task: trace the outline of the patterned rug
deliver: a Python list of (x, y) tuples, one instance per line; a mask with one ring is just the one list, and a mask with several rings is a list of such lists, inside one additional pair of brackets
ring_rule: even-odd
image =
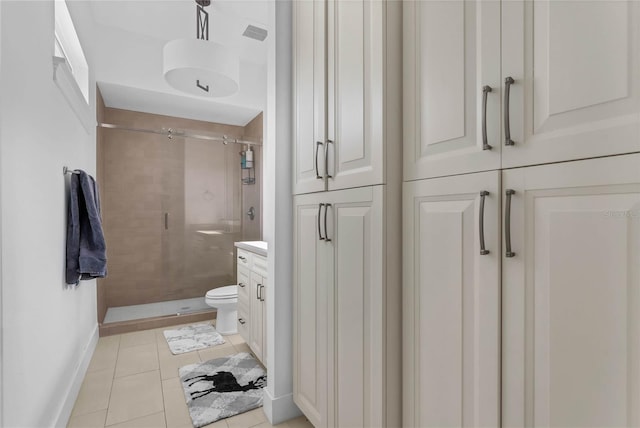
[(180, 368), (179, 373), (189, 411), (194, 427), (198, 428), (209, 424), (221, 419), (236, 415), (262, 406), (263, 400), (263, 388), (266, 387), (267, 379), (266, 373), (260, 364), (248, 353), (240, 353), (233, 355), (186, 366)]
[(220, 333), (209, 323), (191, 325), (172, 330), (166, 330), (163, 332), (172, 354), (179, 354), (197, 350), (225, 343), (225, 341)]

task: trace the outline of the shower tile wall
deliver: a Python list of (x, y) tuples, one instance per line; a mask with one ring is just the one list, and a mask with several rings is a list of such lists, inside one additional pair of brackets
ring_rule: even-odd
[[(213, 287), (233, 283), (233, 242), (242, 239), (260, 239), (259, 216), (249, 225), (255, 229), (247, 232), (240, 202), (241, 194), (261, 213), (259, 185), (245, 186), (240, 185), (239, 146), (184, 139), (175, 137), (171, 140), (159, 135), (113, 129), (100, 128), (99, 158), (104, 227), (108, 245), (109, 275), (103, 282), (103, 297), (108, 307), (123, 306), (200, 296)], [(233, 137), (242, 138), (246, 128), (214, 124), (106, 108), (103, 122), (124, 126), (151, 129), (168, 127), (226, 133)], [(170, 212), (166, 229), (164, 215)]]
[[(254, 185), (243, 185), (242, 192), (242, 241), (250, 241), (261, 240), (262, 232), (261, 228), (262, 222), (262, 202), (261, 198), (262, 192), (262, 157), (262, 146), (253, 146), (254, 154), (255, 176), (258, 177)], [(261, 113), (244, 127), (244, 138), (249, 141), (262, 141), (263, 133), (263, 114)], [(254, 206), (255, 216), (253, 221), (246, 215), (250, 208)]]

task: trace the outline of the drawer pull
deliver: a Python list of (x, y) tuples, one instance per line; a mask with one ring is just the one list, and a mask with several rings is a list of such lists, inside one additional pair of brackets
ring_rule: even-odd
[(485, 197), (490, 194), (488, 191), (481, 191), (480, 194), (479, 222), (479, 231), (480, 249), (481, 247), (480, 254), (485, 256), (491, 252), (485, 248), (484, 225), (484, 213)]
[(243, 288), (247, 285), (246, 284), (239, 282), (238, 285)]
[(487, 101), (488, 93), (492, 92), (492, 88), (486, 84), (482, 89), (483, 93), (483, 99), (482, 122), (482, 128), (483, 146), (483, 150), (491, 150), (492, 146), (488, 144), (487, 129)]
[(514, 141), (511, 139), (510, 126), (510, 89), (511, 85), (515, 83), (515, 80), (510, 76), (505, 79), (504, 109), (505, 145), (507, 146), (511, 146), (515, 145)]
[(243, 325), (247, 322), (242, 318), (238, 318), (238, 322)]
[(505, 223), (505, 240), (506, 250), (505, 257), (510, 258), (515, 257), (515, 252), (512, 251), (511, 244), (511, 202), (512, 196), (516, 192), (512, 189), (507, 189), (505, 193), (506, 193)]
[(246, 261), (246, 258), (243, 256), (238, 256), (239, 259), (243, 261)]

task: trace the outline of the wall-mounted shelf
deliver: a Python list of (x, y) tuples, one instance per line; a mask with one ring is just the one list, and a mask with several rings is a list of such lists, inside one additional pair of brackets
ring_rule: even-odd
[(255, 184), (256, 181), (255, 176), (255, 169), (256, 168), (253, 167), (249, 168), (241, 168), (242, 182), (243, 185), (250, 185)]

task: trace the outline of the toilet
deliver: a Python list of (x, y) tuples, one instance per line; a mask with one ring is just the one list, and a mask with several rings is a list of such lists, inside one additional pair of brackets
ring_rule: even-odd
[(205, 302), (209, 306), (217, 309), (216, 330), (223, 335), (237, 334), (237, 304), (238, 300), (237, 285), (229, 285), (210, 290), (206, 293)]

